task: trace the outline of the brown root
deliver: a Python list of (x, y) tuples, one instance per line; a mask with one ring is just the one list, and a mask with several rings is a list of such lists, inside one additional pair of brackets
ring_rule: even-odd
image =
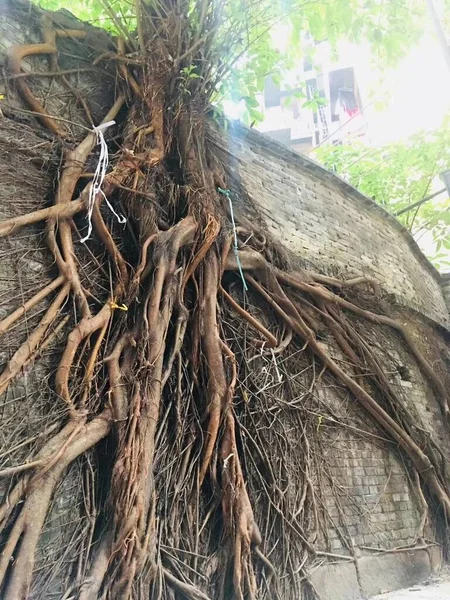
[(60, 276), (43, 288), (21, 306), (19, 307), (9, 315), (0, 321), (0, 336), (4, 334), (14, 323), (42, 301), (44, 299), (52, 292), (62, 285), (65, 281), (63, 276)]
[(60, 219), (73, 217), (73, 216), (84, 209), (86, 203), (81, 199), (71, 201), (68, 205), (55, 205), (23, 215), (0, 222), (0, 237), (8, 236), (14, 233), (24, 226), (48, 220), (49, 219)]
[(205, 265), (203, 299), (204, 305), (203, 309), (202, 340), (208, 368), (208, 423), (206, 435), (206, 444), (199, 479), (200, 486), (202, 484), (210, 464), (217, 439), (222, 412), (225, 407), (227, 392), (227, 385), (222, 355), (222, 347), (218, 329), (217, 308), (217, 293), (219, 282), (219, 262), (217, 256), (211, 255)]
[(5, 392), (11, 382), (21, 371), (24, 366), (39, 346), (44, 338), (45, 334), (50, 326), (56, 318), (60, 309), (67, 298), (69, 293), (69, 284), (65, 284), (52, 303), (36, 328), (14, 354), (0, 375), (0, 394)]
[(107, 434), (110, 428), (110, 414), (106, 412), (90, 422), (81, 426), (70, 425), (50, 442), (41, 452), (41, 462), (48, 457), (55, 446), (55, 442), (66, 438), (65, 443), (42, 471), (38, 471), (25, 485), (27, 496), (14, 523), (13, 527), (4, 551), (0, 560), (0, 581), (2, 583), (14, 551), (20, 539), (20, 546), (15, 555), (15, 559), (10, 571), (4, 596), (5, 600), (16, 600), (22, 597), (26, 597), (30, 586), (36, 548), (54, 489), (62, 474), (72, 461), (94, 445)]
[[(42, 410), (54, 422), (45, 428), (44, 443), (38, 433), (30, 432), (4, 453), (0, 478), (11, 486), (0, 509), (4, 537), (0, 565), (0, 594), (7, 600), (18, 600), (29, 596), (38, 546), (54, 496), (69, 466), (83, 455), (83, 516), (65, 595), (83, 600), (207, 598), (299, 598), (305, 585), (315, 595), (306, 570), (317, 558), (355, 560), (317, 546), (320, 535), (326, 536), (320, 472), (329, 469), (320, 454), (324, 422), (395, 446), (413, 473), (422, 510), (419, 537), (430, 514), (429, 495), (435, 496), (446, 518), (450, 520), (450, 499), (442, 451), (408, 412), (355, 319), (397, 332), (425, 377), (432, 382), (444, 414), (449, 415), (449, 401), (443, 385), (404, 324), (362, 308), (330, 291), (366, 284), (377, 294), (377, 282), (364, 278), (341, 280), (305, 271), (290, 272), (264, 230), (238, 214), (232, 218), (225, 185), (233, 179), (216, 156), (205, 132), (210, 90), (217, 88), (214, 72), (206, 70), (201, 77), (184, 77), (189, 65), (207, 65), (216, 12), (202, 1), (199, 14), (200, 31), (193, 34), (167, 2), (158, 3), (156, 18), (138, 1), (138, 40), (118, 41), (118, 54), (102, 56), (116, 61), (119, 78), (131, 91), (126, 121), (119, 125), (114, 163), (91, 207), (86, 206), (92, 183), (77, 191), (96, 141), (95, 129), (65, 154), (52, 207), (0, 222), (0, 238), (29, 225), (47, 220), (47, 243), (57, 271), (55, 279), (0, 321), (0, 336), (23, 322), (41, 304), (55, 294), (40, 321), (12, 355), (0, 377), (0, 394), (45, 351), (59, 355), (49, 385), (61, 401), (56, 409), (53, 397)], [(24, 101), (56, 136), (68, 135), (34, 97), (21, 72), (21, 59), (39, 53), (50, 54), (52, 71), (58, 74), (55, 38), (79, 33), (55, 31), (47, 24), (43, 28), (44, 44), (11, 48), (8, 63)], [(353, 398), (361, 414), (376, 427), (375, 433), (330, 417), (332, 410), (319, 395), (325, 379)], [(128, 221), (120, 232), (101, 209), (102, 197), (113, 195)], [(92, 208), (92, 237), (84, 247), (75, 243), (79, 222), (71, 217)], [(250, 288), (241, 294), (236, 284), (237, 255)], [(122, 92), (103, 121), (114, 119), (125, 104)], [(75, 309), (59, 317), (69, 298)], [(91, 113), (85, 100), (76, 94), (89, 119)], [(333, 350), (319, 342), (324, 332)], [(147, 27), (154, 29), (150, 50)], [(246, 241), (237, 248), (235, 235)], [(63, 337), (60, 350), (53, 343)]]

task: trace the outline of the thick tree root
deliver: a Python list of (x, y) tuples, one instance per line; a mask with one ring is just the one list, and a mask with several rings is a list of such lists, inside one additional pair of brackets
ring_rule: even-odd
[(16, 493), (14, 500), (26, 495), (25, 502), (21, 505), (19, 514), (16, 518), (7, 542), (3, 550), (0, 562), (0, 583), (2, 583), (14, 552), (20, 540), (20, 546), (10, 570), (4, 596), (5, 600), (17, 600), (21, 598), (26, 598), (30, 587), (36, 548), (54, 488), (62, 474), (71, 462), (106, 436), (110, 428), (111, 422), (110, 413), (106, 410), (103, 414), (88, 423), (78, 422), (71, 422), (52, 440), (43, 449), (38, 456), (41, 462), (46, 461), (45, 466), (26, 482), (19, 497)]
[[(28, 56), (44, 54), (55, 56), (57, 52), (56, 41), (56, 37), (69, 37), (81, 39), (85, 38), (86, 34), (84, 31), (74, 30), (54, 30), (51, 25), (50, 20), (44, 17), (42, 30), (44, 41), (42, 44), (21, 45), (8, 48), (7, 55), (8, 67), (13, 75), (21, 75), (21, 61)], [(31, 110), (40, 115), (41, 120), (44, 126), (61, 138), (67, 137), (67, 133), (54, 118), (50, 117), (39, 101), (35, 98), (25, 80), (21, 78), (16, 78), (16, 84), (24, 100)]]
[(38, 223), (50, 219), (55, 219), (68, 218), (73, 216), (85, 208), (85, 203), (80, 199), (71, 201), (68, 205), (53, 205), (53, 206), (20, 216), (11, 218), (0, 222), (0, 237), (8, 236), (14, 233), (23, 227), (27, 225)]

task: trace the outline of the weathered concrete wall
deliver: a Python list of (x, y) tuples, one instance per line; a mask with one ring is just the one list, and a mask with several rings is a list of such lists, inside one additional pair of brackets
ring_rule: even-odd
[(251, 190), (251, 197), (260, 207), (271, 233), (288, 248), (323, 272), (340, 273), (345, 277), (362, 274), (376, 278), (385, 292), (392, 295), (400, 304), (414, 309), (446, 327), (450, 325), (449, 313), (440, 288), (440, 276), (424, 256), (410, 235), (393, 217), (341, 179), (307, 158), (293, 152), (256, 131), (242, 127), (234, 127), (227, 151), (236, 160), (235, 168), (247, 190)]
[(393, 554), (382, 554), (361, 557), (354, 561), (336, 564), (329, 563), (318, 568), (311, 576), (315, 588), (320, 595), (321, 600), (359, 600), (393, 590), (407, 587), (425, 580), (441, 568), (441, 557), (438, 547), (415, 551), (406, 550)]

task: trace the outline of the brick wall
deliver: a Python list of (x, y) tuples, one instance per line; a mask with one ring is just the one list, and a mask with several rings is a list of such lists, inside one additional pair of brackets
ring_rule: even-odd
[[(361, 410), (357, 401), (334, 385), (328, 386), (324, 383), (318, 391), (319, 397), (324, 404), (331, 406), (337, 422), (346, 425), (341, 427), (323, 418), (318, 426), (325, 468), (316, 474), (324, 499), (328, 524), (319, 544), (325, 551), (341, 555), (353, 554), (352, 548), (361, 548), (363, 553), (367, 553), (367, 547), (388, 549), (408, 545), (417, 542), (423, 509), (415, 480), (409, 476), (408, 461), (393, 442), (387, 439), (382, 429), (378, 428)], [(408, 412), (412, 414), (417, 427), (427, 429), (446, 454), (450, 457), (450, 444), (439, 406), (430, 384), (399, 339), (389, 329), (369, 328), (365, 335), (371, 340), (371, 347)], [(326, 349), (338, 361), (344, 358), (330, 337), (326, 343)], [(427, 538), (437, 539), (430, 520), (425, 531)], [(412, 335), (426, 331), (419, 322), (411, 326)], [(396, 371), (395, 365), (407, 366), (407, 373), (402, 376)]]
[(345, 539), (348, 537), (354, 547), (368, 547), (391, 548), (416, 542), (420, 515), (418, 502), (399, 458), (387, 450), (372, 444), (344, 439), (339, 443), (328, 446), (327, 459), (329, 466), (335, 472), (335, 481), (342, 489), (339, 500), (343, 514), (341, 517), (330, 483), (322, 488), (327, 495), (326, 505), (330, 515), (336, 522), (336, 526), (329, 528), (327, 550), (340, 554), (350, 554)]
[[(425, 258), (412, 238), (394, 218), (342, 180), (313, 162), (254, 131), (239, 127), (231, 131), (228, 148), (222, 148), (235, 180), (235, 210), (241, 210), (240, 183), (261, 212), (271, 234), (293, 253), (316, 270), (346, 278), (362, 274), (374, 277), (387, 296), (394, 315), (395, 303), (416, 311), (448, 329), (450, 325), (448, 308), (443, 292), (450, 296), (450, 279), (442, 278)], [(337, 426), (325, 419), (318, 421), (317, 432), (320, 437), (322, 468), (318, 466), (313, 476), (315, 486), (323, 498), (323, 524), (316, 544), (320, 550), (334, 555), (360, 557), (364, 560), (377, 560), (373, 548), (392, 549), (417, 543), (423, 511), (422, 501), (415, 482), (409, 475), (408, 460), (360, 408), (356, 400), (345, 391), (324, 383), (317, 390), (318, 398), (332, 408), (335, 415), (345, 426)], [(387, 330), (364, 325), (368, 330), (365, 335), (407, 410), (413, 413), (417, 426), (427, 429), (450, 457), (450, 445), (438, 402), (429, 383), (398, 336)], [(415, 313), (409, 313), (408, 330), (439, 372), (443, 340), (432, 325)], [(389, 560), (405, 577), (404, 585), (408, 583), (407, 570), (398, 554), (390, 554)], [(332, 356), (339, 360), (344, 358), (331, 338), (324, 342)], [(424, 531), (427, 538), (436, 540), (435, 524), (431, 518)], [(361, 570), (351, 586), (366, 590), (366, 582), (361, 583)], [(334, 599), (333, 588), (326, 573), (324, 589)], [(400, 375), (396, 370), (399, 365), (407, 367), (407, 374)], [(377, 584), (383, 585), (383, 574), (377, 573)], [(390, 581), (385, 589), (391, 589), (398, 584)], [(401, 308), (399, 314), (407, 316), (408, 312)], [(361, 569), (360, 558), (353, 563)], [(348, 569), (349, 562), (341, 563)]]
[(442, 289), (444, 297), (448, 310), (450, 311), (450, 273), (448, 273), (442, 276)]
[(376, 278), (386, 293), (390, 294), (401, 304), (414, 309), (446, 327), (450, 324), (449, 314), (440, 286), (440, 276), (423, 255), (410, 235), (393, 217), (341, 179), (307, 158), (293, 152), (256, 131), (242, 127), (233, 128), (228, 147), (229, 160), (234, 161), (233, 169), (260, 208), (271, 233), (289, 249), (312, 264), (322, 272), (332, 272), (347, 278), (353, 275), (365, 274)]

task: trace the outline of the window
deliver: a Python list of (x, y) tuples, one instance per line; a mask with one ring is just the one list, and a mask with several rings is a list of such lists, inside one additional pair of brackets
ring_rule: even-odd
[(264, 91), (264, 103), (266, 108), (277, 106), (281, 105), (281, 92), (280, 87), (275, 84), (271, 77), (267, 77), (266, 79)]
[(330, 72), (329, 76), (330, 88), (330, 104), (332, 121), (339, 121), (339, 115), (341, 107), (350, 115), (360, 108), (357, 95), (355, 80), (354, 69), (351, 67)]

